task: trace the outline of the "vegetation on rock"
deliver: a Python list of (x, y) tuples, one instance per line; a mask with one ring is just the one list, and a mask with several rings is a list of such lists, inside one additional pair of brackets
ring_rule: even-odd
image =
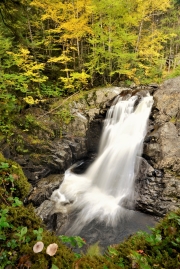
[[(180, 264), (180, 211), (175, 213), (171, 212), (160, 222), (156, 228), (151, 229), (151, 234), (143, 232), (139, 232), (120, 244), (109, 246), (107, 250), (102, 255), (98, 243), (78, 253), (73, 252), (74, 249), (83, 247), (86, 243), (84, 240), (77, 236), (73, 237), (62, 236), (58, 237), (46, 230), (42, 223), (41, 219), (35, 215), (32, 205), (25, 207), (22, 202), (29, 191), (30, 186), (23, 174), (21, 169), (17, 163), (6, 159), (0, 154), (0, 186), (1, 190), (0, 211), (0, 269), (19, 268), (30, 268), (34, 269), (38, 268), (53, 269), (73, 268), (78, 269), (82, 268), (89, 269), (95, 268), (110, 269), (121, 268), (128, 269), (132, 268), (147, 269), (153, 268), (162, 269), (179, 268)], [(43, 246), (40, 251), (34, 251), (34, 246), (41, 240)], [(57, 248), (49, 254), (49, 249), (52, 245)]]
[[(34, 209), (31, 205), (25, 207), (22, 202), (29, 192), (30, 186), (19, 165), (10, 160), (7, 160), (0, 154), (0, 187), (1, 191), (0, 210), (0, 269), (9, 268), (51, 268), (54, 263), (59, 268), (72, 268), (72, 264), (75, 259), (75, 255), (65, 246), (61, 242), (56, 236), (46, 230), (41, 221), (35, 214)], [(46, 254), (46, 248), (52, 243), (56, 243), (59, 247), (55, 256), (51, 257)], [(33, 248), (36, 242), (41, 239), (44, 241), (45, 249), (40, 253), (34, 253)]]

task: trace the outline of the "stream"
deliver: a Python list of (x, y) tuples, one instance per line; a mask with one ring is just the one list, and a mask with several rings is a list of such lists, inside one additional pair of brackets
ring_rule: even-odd
[[(118, 243), (137, 231), (140, 230), (148, 231), (148, 226), (154, 226), (156, 222), (155, 217), (135, 211), (135, 197), (134, 182), (139, 170), (140, 162), (140, 157), (142, 153), (143, 142), (147, 132), (147, 125), (153, 102), (153, 97), (148, 94), (145, 96), (128, 96), (124, 99), (123, 97), (117, 98), (107, 113), (101, 138), (98, 153), (94, 160), (89, 166), (82, 162), (74, 165), (65, 172), (64, 180), (54, 195), (57, 203), (56, 207), (62, 204), (71, 204), (71, 211), (66, 224), (61, 233), (68, 235), (79, 235), (85, 239), (90, 244), (98, 242), (103, 247)], [(81, 173), (77, 172), (80, 167)], [(83, 172), (83, 165), (85, 170)]]
[[(83, 238), (87, 243), (89, 245), (95, 244), (97, 241), (102, 249), (106, 249), (110, 245), (117, 244), (123, 241), (135, 233), (139, 231), (144, 231), (149, 233), (151, 232), (149, 228), (151, 228), (155, 226), (159, 220), (159, 217), (134, 210), (124, 209), (123, 219), (122, 217), (115, 227), (110, 226), (106, 225), (106, 222), (99, 222), (94, 220), (83, 228), (77, 235)], [(78, 174), (83, 174), (91, 164), (94, 160), (97, 154), (89, 154), (89, 155), (86, 159), (82, 160), (76, 164), (73, 168), (73, 173)], [(68, 221), (65, 226), (63, 230), (62, 229), (60, 234), (71, 235), (71, 226), (76, 218), (76, 212), (74, 212), (69, 215)]]

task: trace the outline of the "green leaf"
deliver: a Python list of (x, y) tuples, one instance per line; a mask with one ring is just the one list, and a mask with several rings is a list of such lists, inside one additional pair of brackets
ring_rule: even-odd
[(81, 258), (81, 254), (77, 253), (74, 253), (74, 255), (77, 259)]
[(16, 168), (15, 169), (19, 167), (15, 165), (12, 165), (12, 168)]
[(51, 269), (60, 269), (55, 265), (53, 263)]
[(13, 207), (17, 207), (22, 205), (23, 203), (18, 199), (20, 198), (17, 197), (13, 198), (14, 202), (12, 205)]
[(33, 230), (33, 232), (37, 237), (37, 241), (41, 241), (42, 239), (43, 228), (39, 228), (38, 230)]
[(176, 219), (180, 217), (176, 214), (177, 213), (172, 212), (168, 215), (168, 219)]
[(176, 238), (176, 242), (179, 243), (180, 243), (180, 238), (178, 238), (180, 237)]
[(27, 227), (23, 227), (20, 232), (21, 236), (25, 235), (27, 232)]
[(75, 236), (75, 239), (78, 246), (80, 248), (84, 245), (86, 244), (85, 240), (79, 236)]
[(17, 241), (14, 239), (10, 240), (7, 244), (7, 247), (14, 249), (15, 248), (18, 246)]
[(1, 211), (0, 218), (0, 229), (5, 228), (11, 227), (10, 226), (10, 225), (7, 220), (6, 218), (7, 216), (6, 215), (8, 211), (8, 209), (5, 209)]
[(108, 251), (111, 256), (113, 256), (116, 255), (114, 256), (118, 255), (118, 251), (114, 248), (112, 247), (108, 247)]
[(6, 238), (5, 234), (1, 233), (0, 234), (0, 240), (6, 240)]
[(0, 168), (4, 169), (9, 167), (9, 164), (7, 163), (1, 162), (0, 167)]
[(162, 236), (159, 234), (157, 234), (156, 237), (156, 242), (160, 242), (162, 240)]

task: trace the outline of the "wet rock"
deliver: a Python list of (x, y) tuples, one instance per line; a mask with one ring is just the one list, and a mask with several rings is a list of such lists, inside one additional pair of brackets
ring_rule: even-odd
[(45, 200), (39, 207), (35, 209), (36, 214), (42, 219), (44, 224), (46, 225), (47, 229), (53, 231), (57, 233), (59, 230), (63, 230), (65, 228), (67, 221), (68, 223), (68, 218), (71, 207), (71, 205), (64, 205), (58, 204), (58, 208), (56, 203), (50, 199), (49, 200)]
[[(64, 176), (62, 175), (50, 175), (47, 177), (42, 179), (38, 182), (37, 186), (32, 189), (30, 194), (27, 200), (27, 203), (31, 203), (30, 202), (35, 206), (39, 206), (46, 200), (50, 198), (54, 190), (58, 189), (62, 181)], [(47, 201), (46, 203), (48, 203)]]
[(54, 207), (54, 202), (47, 200), (45, 200), (35, 211), (36, 213), (42, 220), (46, 226), (48, 230), (54, 230), (56, 228), (56, 224), (57, 216), (53, 209)]
[(62, 228), (67, 221), (68, 218), (67, 209), (62, 207), (61, 210), (60, 208), (58, 213), (57, 210), (53, 209), (55, 208), (55, 204), (54, 202), (49, 200), (45, 200), (35, 211), (38, 216), (42, 219), (44, 224), (45, 224), (47, 229), (51, 231), (55, 231), (58, 229)]
[(85, 138), (77, 138), (73, 140), (69, 143), (69, 144), (72, 154), (73, 163), (75, 161), (83, 158), (86, 157), (87, 153), (87, 139)]
[[(180, 205), (179, 193), (180, 187), (180, 135), (179, 131), (180, 113), (179, 101), (180, 99), (180, 77), (178, 77), (164, 82), (154, 94), (154, 104), (150, 118), (150, 122), (151, 128), (148, 129), (148, 133), (144, 143), (143, 156), (154, 169), (153, 177), (150, 177), (147, 171), (146, 176), (142, 177), (137, 180), (137, 187), (139, 194), (137, 201), (137, 208), (154, 214), (163, 215), (168, 211), (178, 209)], [(154, 202), (152, 202), (155, 197)]]
[(100, 138), (102, 131), (103, 124), (102, 117), (101, 117), (94, 119), (91, 123), (90, 121), (89, 127), (87, 131), (87, 143), (88, 151), (93, 152), (97, 152), (99, 145)]

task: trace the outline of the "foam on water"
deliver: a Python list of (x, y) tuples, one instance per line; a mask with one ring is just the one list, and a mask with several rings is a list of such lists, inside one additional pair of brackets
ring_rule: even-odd
[(71, 169), (68, 169), (65, 174), (64, 180), (57, 192), (53, 194), (57, 203), (72, 202), (72, 210), (77, 212), (76, 218), (69, 231), (70, 234), (78, 234), (82, 228), (93, 220), (104, 222), (108, 225), (114, 226), (122, 218), (127, 214), (126, 208), (132, 205), (134, 197), (134, 181), (139, 165), (137, 157), (141, 155), (144, 137), (146, 136), (147, 123), (153, 102), (153, 98), (148, 95), (142, 98), (134, 110), (134, 105), (138, 98), (137, 96), (133, 96), (126, 100), (119, 99), (118, 102), (109, 109), (105, 122), (97, 158), (83, 175), (77, 175), (71, 172)]

